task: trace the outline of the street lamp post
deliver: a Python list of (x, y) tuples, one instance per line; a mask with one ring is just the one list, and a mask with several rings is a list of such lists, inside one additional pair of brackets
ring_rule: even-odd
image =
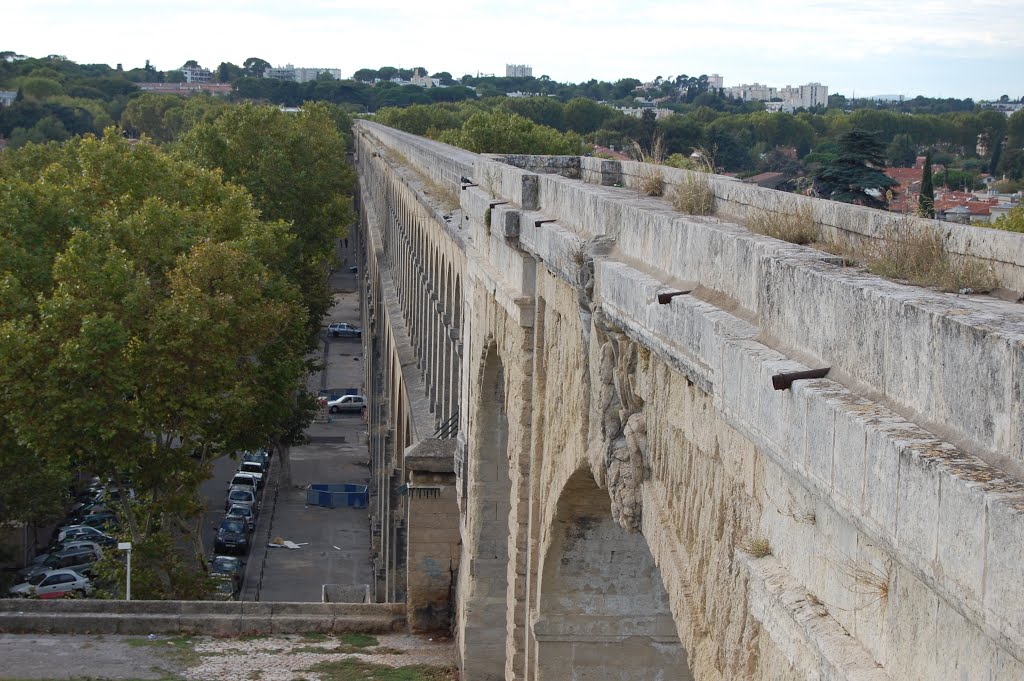
[(131, 550), (132, 546), (131, 542), (118, 542), (117, 549), (126, 551), (126, 600), (131, 601)]

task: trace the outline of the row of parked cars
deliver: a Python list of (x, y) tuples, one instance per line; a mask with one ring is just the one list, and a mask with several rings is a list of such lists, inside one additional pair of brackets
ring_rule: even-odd
[(48, 548), (15, 574), (17, 583), (9, 589), (8, 595), (14, 597), (58, 598), (70, 595), (83, 596), (90, 594), (94, 588), (90, 578), (94, 564), (102, 558), (104, 551), (116, 546), (117, 542), (113, 535), (120, 529), (115, 508), (122, 494), (132, 494), (131, 489), (123, 489), (112, 483), (95, 479), (79, 495), (64, 521), (55, 529)]
[(241, 590), (244, 574), (244, 558), (249, 553), (260, 507), (260, 494), (267, 480), (269, 472), (270, 453), (266, 449), (243, 453), (238, 469), (229, 481), (224, 506), (225, 514), (218, 525), (214, 543), (214, 554), (210, 561), (210, 575), (218, 579), (216, 597), (226, 600), (234, 600)]

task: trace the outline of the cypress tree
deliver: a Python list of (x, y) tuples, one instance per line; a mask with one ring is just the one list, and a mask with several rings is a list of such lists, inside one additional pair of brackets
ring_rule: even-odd
[(925, 157), (919, 199), (919, 212), (922, 217), (934, 218), (935, 214), (934, 207), (934, 192), (932, 172), (932, 165), (929, 151)]

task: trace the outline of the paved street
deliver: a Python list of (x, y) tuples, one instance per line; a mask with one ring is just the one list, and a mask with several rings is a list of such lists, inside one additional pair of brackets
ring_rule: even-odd
[[(358, 585), (370, 583), (368, 510), (345, 507), (328, 508), (306, 505), (306, 487), (311, 483), (349, 483), (366, 484), (368, 480), (368, 456), (364, 424), (361, 415), (331, 415), (329, 422), (314, 422), (307, 431), (311, 443), (291, 449), (292, 486), (277, 486), (280, 480), (279, 457), (274, 458), (252, 549), (248, 559), (247, 574), (242, 596), (243, 600), (280, 601), (321, 601), (323, 584)], [(347, 389), (363, 390), (363, 366), (360, 341), (356, 339), (331, 339), (325, 335), (323, 339), (325, 370), (310, 377), (309, 388), (314, 391), (326, 389), (340, 393)], [(359, 300), (355, 288), (357, 277), (343, 268), (331, 277), (336, 302), (324, 324), (343, 321), (359, 325)], [(279, 538), (301, 544), (301, 549), (267, 548), (267, 541)]]

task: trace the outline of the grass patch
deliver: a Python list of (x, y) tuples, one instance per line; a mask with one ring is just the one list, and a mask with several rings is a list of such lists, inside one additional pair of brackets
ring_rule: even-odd
[(312, 642), (321, 642), (329, 640), (330, 637), (326, 634), (321, 632), (308, 632), (301, 635), (302, 640)]
[(819, 228), (810, 205), (793, 205), (779, 212), (771, 212), (758, 209), (751, 211), (746, 220), (747, 227), (752, 231), (774, 238), (799, 245), (807, 245), (819, 240)]
[(340, 641), (345, 644), (358, 648), (363, 648), (377, 646), (379, 645), (379, 640), (373, 636), (359, 633), (347, 633), (340, 636)]
[(340, 661), (320, 662), (303, 671), (316, 673), (324, 681), (453, 681), (456, 677), (455, 670), (447, 668), (416, 665), (393, 668), (368, 663), (358, 660), (348, 659)]
[(130, 647), (148, 647), (175, 664), (187, 668), (198, 664), (203, 656), (218, 656), (222, 653), (198, 653), (195, 649), (194, 637), (188, 636), (171, 636), (173, 637), (149, 639), (145, 638), (130, 638), (125, 641)]

